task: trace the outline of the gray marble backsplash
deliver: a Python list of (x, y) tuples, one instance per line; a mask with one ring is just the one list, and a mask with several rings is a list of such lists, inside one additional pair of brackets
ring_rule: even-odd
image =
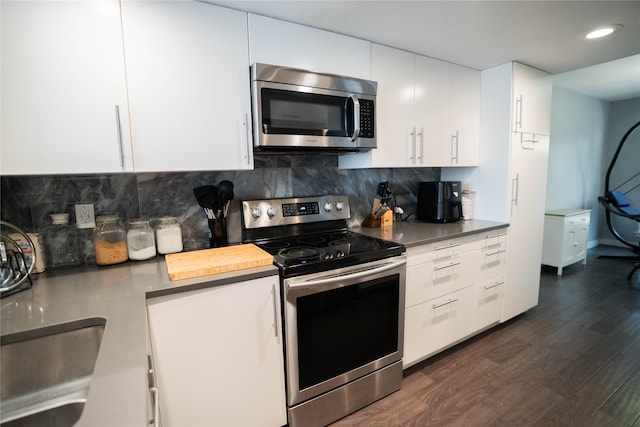
[[(440, 168), (415, 168), (347, 170), (338, 169), (336, 155), (274, 155), (256, 154), (255, 169), (250, 171), (163, 173), (130, 173), (103, 175), (1, 176), (1, 220), (14, 224), (26, 232), (37, 232), (50, 223), (50, 213), (70, 212), (71, 222), (75, 223), (75, 203), (93, 203), (96, 215), (117, 214), (125, 225), (127, 220), (138, 217), (155, 218), (167, 215), (176, 216), (181, 225), (185, 250), (203, 249), (209, 247), (207, 219), (192, 193), (194, 187), (209, 184), (217, 185), (222, 179), (234, 182), (235, 200), (230, 211), (229, 226), (230, 242), (240, 242), (240, 200), (283, 197), (299, 197), (330, 194), (348, 194), (351, 206), (351, 218), (348, 225), (358, 225), (370, 210), (378, 182), (389, 181), (398, 206), (402, 207), (406, 215), (415, 212), (418, 182), (440, 179)], [(91, 230), (81, 230), (81, 252), (86, 263), (95, 262)]]

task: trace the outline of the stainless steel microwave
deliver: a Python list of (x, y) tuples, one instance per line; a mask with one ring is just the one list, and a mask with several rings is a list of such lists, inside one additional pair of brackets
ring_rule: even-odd
[(251, 66), (252, 108), (254, 147), (260, 150), (294, 151), (298, 150), (347, 151), (361, 151), (376, 148), (376, 99), (377, 83), (372, 81), (321, 73), (298, 69), (256, 63)]

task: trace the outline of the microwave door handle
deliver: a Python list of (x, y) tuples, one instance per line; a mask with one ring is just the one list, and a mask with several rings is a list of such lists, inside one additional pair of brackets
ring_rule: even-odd
[(349, 99), (353, 102), (354, 106), (354, 113), (353, 117), (354, 121), (354, 129), (353, 133), (351, 137), (351, 141), (355, 141), (358, 139), (360, 131), (360, 107), (359, 100), (355, 94), (349, 95)]

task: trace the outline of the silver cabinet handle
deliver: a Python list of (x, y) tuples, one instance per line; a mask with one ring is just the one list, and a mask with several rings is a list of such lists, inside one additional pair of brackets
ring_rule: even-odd
[[(451, 163), (453, 164), (457, 164), (458, 162), (458, 156), (459, 136), (459, 132), (457, 129), (455, 133), (451, 137)], [(454, 146), (454, 142), (455, 140), (455, 144)]]
[(453, 243), (448, 245), (440, 247), (436, 247), (435, 246), (434, 251), (436, 251), (453, 248), (461, 245), (458, 243)]
[(502, 282), (497, 282), (492, 285), (486, 286), (484, 286), (484, 290), (489, 290), (495, 288), (504, 284), (503, 280)]
[(457, 297), (456, 299), (449, 299), (447, 302), (439, 304), (433, 304), (432, 307), (434, 309), (440, 308), (448, 305), (458, 301)]
[(434, 271), (438, 271), (443, 270), (448, 268), (452, 268), (452, 267), (460, 265), (460, 262), (456, 262), (458, 263), (451, 263), (448, 265), (440, 267), (434, 267)]
[(251, 151), (253, 150), (252, 135), (249, 116), (246, 112), (244, 116), (244, 121), (247, 151), (246, 156), (246, 161), (248, 166), (251, 166)]
[(151, 394), (153, 409), (153, 419), (150, 423), (155, 427), (159, 426), (159, 390), (155, 383), (155, 373), (153, 365), (152, 356), (148, 353), (148, 375), (149, 389)]
[(495, 252), (491, 253), (487, 253), (484, 255), (488, 257), (491, 256), (496, 256), (502, 253), (504, 253), (507, 251), (505, 250), (498, 250)]
[(517, 206), (518, 204), (518, 200), (519, 180), (519, 174), (516, 174), (516, 178), (512, 179), (512, 199), (511, 201), (513, 206)]
[(126, 169), (125, 168), (124, 152), (123, 145), (122, 136), (121, 123), (120, 118), (119, 105), (115, 105), (115, 115), (117, 132), (118, 144), (120, 156), (120, 165), (122, 170)]
[(276, 284), (272, 285), (272, 290), (271, 290), (273, 302), (273, 309), (274, 323), (273, 322), (275, 338), (278, 338), (278, 326), (277, 315), (277, 311), (276, 292), (275, 285)]
[(521, 93), (520, 95), (516, 100), (515, 122), (515, 129), (521, 129), (522, 127), (522, 110), (523, 96)]
[(412, 164), (415, 164), (416, 160), (416, 127), (413, 127), (412, 133), (411, 131), (410, 134), (412, 138), (411, 145), (412, 143), (412, 154), (410, 157)]
[(351, 137), (351, 141), (355, 141), (358, 139), (360, 131), (360, 106), (358, 97), (354, 93), (348, 96), (352, 101), (354, 105), (354, 129), (353, 133)]
[(489, 239), (498, 238), (504, 236), (505, 236), (508, 234), (505, 232), (501, 233), (500, 233), (493, 235), (488, 235), (484, 238)]
[(419, 130), (421, 131), (417, 134), (420, 136), (420, 156), (417, 158), (420, 159), (420, 164), (422, 165), (424, 162), (424, 129), (423, 127)]
[(154, 427), (158, 427), (159, 425), (159, 391), (157, 387), (151, 387), (150, 390), (153, 400), (153, 404), (154, 418), (152, 421)]

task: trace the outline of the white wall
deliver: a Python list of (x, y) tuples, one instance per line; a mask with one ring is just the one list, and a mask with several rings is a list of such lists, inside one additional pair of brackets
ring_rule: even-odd
[[(629, 136), (625, 142), (611, 174), (610, 183), (610, 190), (618, 189), (626, 193), (628, 199), (633, 206), (640, 207), (640, 128), (636, 128)], [(611, 103), (608, 120), (609, 125), (606, 135), (602, 174), (602, 191), (604, 191), (606, 171), (623, 136), (632, 126), (640, 120), (640, 97), (629, 100)], [(613, 222), (614, 226), (625, 238), (634, 242), (640, 242), (640, 235), (634, 234), (640, 231), (638, 224), (624, 218), (619, 218)], [(601, 220), (599, 224), (598, 236), (602, 244), (619, 244), (607, 228), (602, 209), (600, 213)], [(619, 184), (631, 179), (628, 183), (619, 188)]]
[(567, 208), (579, 208), (592, 209), (589, 245), (596, 246), (598, 237), (598, 222), (600, 206), (597, 197), (603, 193), (604, 172), (602, 172), (605, 163), (603, 156), (608, 126), (610, 103), (554, 86), (552, 94), (550, 144), (547, 185), (546, 211)]

